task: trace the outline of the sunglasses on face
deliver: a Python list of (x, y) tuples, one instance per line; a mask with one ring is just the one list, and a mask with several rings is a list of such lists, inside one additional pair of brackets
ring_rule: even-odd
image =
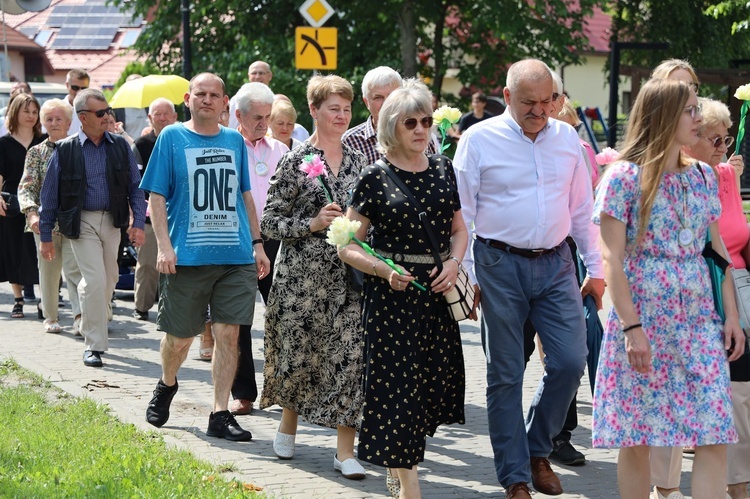
[(83, 90), (89, 88), (88, 86), (84, 86), (70, 85), (70, 88), (74, 91), (78, 91)]
[(107, 108), (95, 111), (91, 110), (80, 110), (79, 113), (82, 112), (89, 112), (94, 114), (98, 118), (102, 118), (106, 115), (109, 114), (113, 114), (113, 109), (110, 107)]
[(433, 123), (433, 116), (422, 117), (421, 121), (416, 118), (409, 118), (403, 121), (404, 126), (408, 130), (414, 130), (419, 122), (422, 126), (422, 127), (427, 129), (432, 127)]
[(734, 137), (730, 136), (726, 136), (722, 137), (718, 136), (714, 138), (704, 137), (707, 140), (712, 144), (714, 148), (719, 148), (722, 143), (728, 148), (731, 147), (734, 142)]

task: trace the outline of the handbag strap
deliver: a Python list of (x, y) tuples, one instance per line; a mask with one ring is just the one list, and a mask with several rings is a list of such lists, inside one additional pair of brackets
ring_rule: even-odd
[(393, 182), (402, 192), (413, 205), (418, 212), (418, 216), (427, 235), (430, 243), (432, 256), (435, 260), (439, 272), (442, 271), (442, 260), (440, 257), (439, 249), (437, 241), (429, 225), (427, 214), (422, 205), (413, 195), (411, 191), (389, 166), (382, 159), (378, 159), (375, 163)]

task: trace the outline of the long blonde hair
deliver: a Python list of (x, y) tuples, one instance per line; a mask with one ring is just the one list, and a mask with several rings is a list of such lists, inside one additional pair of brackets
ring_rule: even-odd
[[(641, 193), (639, 201), (640, 209), (637, 237), (640, 240), (648, 225), (653, 204), (657, 195), (659, 186), (666, 167), (666, 154), (673, 142), (681, 115), (692, 91), (686, 83), (674, 80), (652, 79), (643, 86), (637, 97), (629, 118), (624, 145), (620, 152), (620, 160), (636, 163), (640, 168), (640, 177)], [(689, 159), (680, 151), (679, 161), (680, 167), (689, 164)]]

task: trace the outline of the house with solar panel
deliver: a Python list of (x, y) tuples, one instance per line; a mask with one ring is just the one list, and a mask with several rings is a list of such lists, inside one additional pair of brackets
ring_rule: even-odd
[(41, 61), (42, 65), (48, 63), (51, 68), (33, 66), (34, 73), (14, 74), (16, 79), (38, 81), (42, 73), (46, 82), (64, 84), (67, 72), (75, 67), (89, 72), (91, 86), (95, 88), (111, 88), (120, 77), (127, 64), (139, 59), (131, 48), (140, 34), (145, 20), (139, 17), (133, 18), (131, 13), (122, 13), (118, 7), (106, 5), (106, 0), (51, 0), (49, 7), (39, 12), (28, 12), (18, 15), (5, 15), (6, 26), (21, 34), (43, 49), (46, 61)]

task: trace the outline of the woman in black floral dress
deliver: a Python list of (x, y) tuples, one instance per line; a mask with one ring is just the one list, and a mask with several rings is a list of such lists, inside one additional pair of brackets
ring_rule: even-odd
[[(378, 141), (384, 153), (384, 166), (395, 173), (423, 206), (438, 244), (443, 264), (440, 271), (430, 252), (431, 246), (416, 209), (395, 185), (381, 166), (371, 165), (364, 170), (355, 187), (347, 218), (363, 222), (356, 236), (362, 241), (371, 228), (372, 245), (377, 252), (398, 262), (407, 273), (400, 275), (353, 243), (340, 248), (338, 252), (344, 261), (365, 272), (363, 323), (365, 331), (365, 358), (364, 403), (357, 456), (362, 460), (397, 471), (398, 482), (389, 474), (389, 488), (394, 495), (400, 484), (400, 499), (421, 497), (417, 475), (417, 463), (423, 462), (427, 435), (433, 435), (439, 424), (464, 423), (464, 365), (458, 324), (451, 317), (443, 295), (453, 287), (468, 241), (468, 235), (463, 221), (451, 162), (447, 157), (425, 154), (432, 123), (431, 95), (423, 83), (411, 79), (386, 99), (378, 119)], [(424, 292), (409, 284), (414, 279), (430, 289)]]
[[(281, 241), (273, 282), (266, 308), (264, 385), (260, 402), (261, 409), (276, 404), (283, 408), (282, 420), (273, 445), (274, 451), (280, 459), (293, 458), (298, 415), (312, 423), (337, 429), (338, 437), (334, 468), (348, 478), (361, 479), (366, 474), (353, 455), (355, 434), (361, 409), (362, 339), (360, 296), (349, 284), (346, 268), (337, 256), (335, 248), (326, 243), (326, 231), (332, 220), (342, 215), (354, 184), (366, 161), (362, 154), (342, 144), (341, 139), (351, 120), (352, 87), (345, 79), (332, 76), (311, 78), (307, 90), (309, 108), (317, 123), (316, 130), (308, 140), (282, 158), (271, 181), (261, 221), (261, 231), (271, 238)], [(320, 161), (325, 165), (324, 190), (318, 178), (311, 178), (299, 168)]]

